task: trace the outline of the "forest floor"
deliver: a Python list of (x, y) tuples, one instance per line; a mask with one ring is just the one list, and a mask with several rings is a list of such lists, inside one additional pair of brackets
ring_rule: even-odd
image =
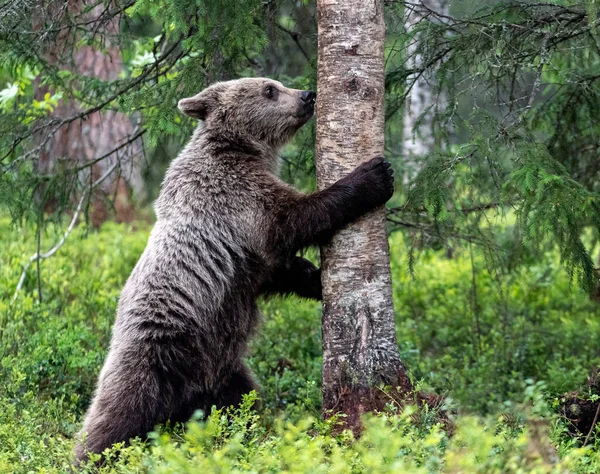
[[(184, 426), (160, 426), (147, 441), (137, 440), (130, 446), (113, 448), (101, 472), (211, 473), (262, 472), (316, 473), (433, 473), (600, 472), (600, 435), (595, 422), (581, 423), (585, 413), (597, 414), (599, 394), (594, 379), (586, 386), (587, 377), (600, 361), (600, 305), (573, 285), (554, 254), (499, 275), (488, 271), (483, 255), (456, 248), (450, 260), (444, 251), (421, 250), (412, 277), (408, 269), (408, 250), (399, 233), (391, 236), (393, 287), (400, 352), (418, 389), (445, 396), (445, 408), (455, 427), (448, 434), (435, 412), (390, 404), (386, 412), (367, 418), (361, 440), (335, 429), (335, 421), (320, 420), (321, 337), (319, 304), (294, 298), (276, 298), (260, 303), (265, 318), (260, 332), (253, 342), (248, 359), (261, 386), (259, 412), (251, 411), (255, 396), (249, 396), (243, 406), (229, 414), (214, 412), (207, 422), (192, 421)], [(60, 473), (69, 471), (74, 435), (78, 430), (106, 351), (120, 290), (146, 243), (149, 227), (106, 223), (98, 233), (76, 229), (56, 255), (41, 263), (42, 304), (37, 302), (38, 282), (34, 264), (14, 304), (10, 303), (25, 262), (36, 251), (35, 230), (11, 227), (7, 219), (0, 220), (0, 271), (0, 473)], [(60, 238), (60, 228), (48, 229), (42, 239), (42, 251)]]

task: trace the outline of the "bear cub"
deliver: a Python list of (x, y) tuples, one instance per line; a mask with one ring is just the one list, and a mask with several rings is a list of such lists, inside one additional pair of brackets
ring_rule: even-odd
[(321, 299), (320, 271), (295, 253), (308, 246), (326, 243), (335, 231), (389, 200), (394, 190), (391, 166), (380, 157), (369, 160), (327, 189), (306, 195), (278, 179), (278, 150), (314, 115), (315, 92), (287, 88), (277, 81), (261, 78), (248, 78), (214, 84), (197, 95), (179, 101), (180, 111), (201, 121), (187, 145), (169, 167), (155, 206), (157, 219), (145, 249), (125, 285), (119, 301), (109, 350), (75, 450), (78, 462), (86, 459), (89, 452), (100, 453), (112, 444), (147, 434), (158, 423), (188, 420), (197, 408), (207, 413), (212, 406), (223, 407), (240, 403), (242, 396), (257, 387), (243, 359), (248, 342), (260, 319), (255, 299), (264, 293), (295, 293), (303, 297)]

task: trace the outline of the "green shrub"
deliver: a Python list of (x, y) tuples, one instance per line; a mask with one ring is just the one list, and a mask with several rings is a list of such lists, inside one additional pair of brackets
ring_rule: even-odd
[(392, 240), (392, 264), (394, 301), (397, 318), (397, 334), (404, 359), (415, 378), (422, 381), (425, 388), (449, 395), (465, 409), (481, 413), (492, 413), (500, 409), (507, 400), (521, 401), (529, 378), (546, 381), (550, 395), (557, 395), (576, 388), (581, 385), (592, 368), (600, 363), (600, 306), (573, 284), (559, 263), (556, 255), (548, 255), (547, 260), (534, 266), (517, 268), (507, 275), (495, 275), (488, 273), (483, 255), (475, 255), (473, 273), (469, 252), (457, 250), (450, 261), (442, 252), (423, 252), (419, 259), (414, 278), (408, 274), (406, 262), (402, 258), (405, 252), (402, 241), (398, 238)]

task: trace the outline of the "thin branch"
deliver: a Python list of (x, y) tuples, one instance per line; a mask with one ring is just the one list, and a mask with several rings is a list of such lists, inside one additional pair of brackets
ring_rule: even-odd
[[(51, 33), (60, 33), (66, 30), (76, 29), (88, 32), (83, 27), (94, 25), (95, 32), (103, 25), (110, 21), (115, 17), (119, 15), (136, 3), (136, 0), (129, 0), (127, 3), (112, 10), (108, 10), (109, 6), (104, 9), (100, 15), (80, 22), (69, 22), (66, 25), (57, 27), (44, 29), (40, 31), (21, 31), (18, 33), (24, 35), (36, 36), (40, 37), (49, 35)], [(80, 17), (88, 14), (90, 12), (86, 10)], [(0, 6), (0, 10), (4, 8), (4, 4)]]
[[(91, 185), (87, 192), (83, 194), (79, 201), (78, 205), (71, 221), (61, 240), (54, 246), (45, 253), (40, 254), (40, 237), (38, 234), (38, 251), (30, 257), (24, 268), (11, 301), (11, 305), (17, 298), (18, 294), (24, 283), (28, 271), (33, 262), (36, 262), (38, 266), (38, 280), (40, 279), (39, 274), (39, 270), (40, 260), (49, 258), (57, 252), (63, 245), (73, 229), (76, 223), (84, 203), (87, 196), (91, 194), (91, 191), (105, 180), (117, 166), (118, 162), (115, 162), (102, 176)], [(39, 295), (41, 295), (41, 282), (38, 281), (39, 288), (38, 289)]]
[(122, 149), (128, 146), (137, 140), (145, 134), (147, 130), (146, 129), (142, 129), (129, 136), (126, 141), (111, 150), (103, 155), (83, 164), (80, 166), (69, 171), (73, 173), (77, 173), (94, 165), (101, 161), (102, 161), (116, 153)]
[(547, 62), (547, 45), (551, 35), (547, 34), (543, 38), (540, 50), (540, 60), (535, 80), (529, 97), (528, 102), (522, 115), (523, 116), (531, 109), (536, 96), (539, 90), (544, 66)]
[[(43, 210), (41, 206), (38, 212), (37, 229), (37, 251), (36, 255), (39, 255), (41, 248), (41, 241), (42, 223), (43, 215), (42, 217)], [(37, 259), (36, 262), (37, 263), (36, 268), (37, 277), (38, 295), (38, 303), (42, 303), (41, 273), (40, 259)]]
[[(156, 62), (145, 66), (143, 71), (138, 77), (131, 81), (99, 104), (64, 118), (54, 118), (43, 124), (37, 126), (19, 137), (15, 138), (9, 149), (0, 160), (0, 163), (9, 156), (22, 141), (54, 125), (54, 127), (46, 136), (42, 142), (35, 148), (9, 163), (7, 168), (13, 166), (18, 161), (34, 154), (43, 148), (61, 127), (99, 111), (130, 90), (144, 82), (150, 75), (154, 68), (159, 66), (162, 62), (170, 56), (180, 43), (175, 42)], [(177, 61), (178, 57), (174, 60)]]
[(597, 409), (589, 431), (584, 441), (583, 446), (586, 446), (588, 442), (592, 432), (594, 430), (598, 417), (600, 413), (600, 402), (599, 400)]
[[(492, 201), (494, 202), (484, 203), (470, 207), (456, 208), (448, 208), (446, 212), (454, 212), (466, 214), (488, 210), (496, 208), (501, 206), (500, 202)], [(386, 210), (388, 214), (399, 214), (407, 211), (406, 206), (399, 206), (401, 207), (387, 208)], [(417, 209), (411, 209), (410, 212), (414, 214), (420, 214), (428, 212), (425, 208), (419, 208)], [(512, 205), (509, 203), (502, 203), (507, 206)]]
[(300, 34), (285, 27), (276, 22), (275, 21), (275, 26), (282, 31), (290, 35), (293, 40), (307, 61), (311, 61), (309, 56), (301, 44), (299, 40), (300, 36)]

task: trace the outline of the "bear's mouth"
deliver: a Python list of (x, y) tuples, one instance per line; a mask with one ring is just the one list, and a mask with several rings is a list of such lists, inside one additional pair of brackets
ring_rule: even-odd
[(315, 111), (315, 104), (314, 100), (308, 103), (307, 103), (300, 109), (299, 113), (295, 115), (295, 118), (306, 120), (307, 120), (313, 116)]

